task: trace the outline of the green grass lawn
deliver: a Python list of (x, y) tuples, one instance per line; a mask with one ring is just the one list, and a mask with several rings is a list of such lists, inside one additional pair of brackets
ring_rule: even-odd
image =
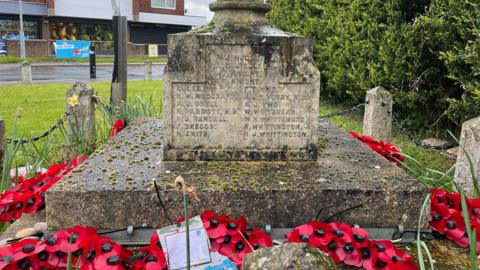
[[(88, 63), (90, 59), (58, 59), (54, 57), (27, 57), (27, 61), (31, 63), (48, 62), (69, 62)], [(129, 58), (128, 61), (130, 63), (142, 63), (147, 59), (151, 61), (156, 63), (160, 62), (164, 63), (168, 61), (166, 57), (146, 57), (144, 58)], [(20, 57), (8, 56), (0, 57), (0, 63), (19, 63), (23, 61)], [(96, 62), (99, 63), (113, 63), (113, 57), (97, 57)]]
[[(56, 120), (66, 111), (66, 93), (72, 83), (52, 83), (50, 84), (43, 84), (23, 85), (19, 84), (9, 85), (0, 85), (0, 118), (5, 120), (7, 135), (10, 134), (17, 108), (20, 108), (22, 118), (17, 123), (17, 134), (24, 132), (26, 138), (40, 135), (56, 122)], [(156, 109), (160, 109), (160, 102), (162, 98), (162, 93), (163, 85), (161, 81), (152, 81), (148, 82), (142, 81), (132, 81), (127, 85), (129, 86), (128, 93), (130, 97), (139, 96), (146, 98), (153, 97), (153, 101), (156, 105)], [(93, 87), (100, 97), (108, 100), (110, 96), (110, 82), (100, 82), (98, 83), (88, 83)]]

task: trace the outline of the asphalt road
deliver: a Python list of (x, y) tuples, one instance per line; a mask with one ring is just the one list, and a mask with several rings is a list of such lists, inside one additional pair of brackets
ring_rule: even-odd
[[(44, 63), (42, 64), (32, 64), (32, 76), (34, 82), (56, 82), (85, 81), (110, 81), (112, 76), (113, 64), (105, 64), (97, 65), (97, 79), (90, 79), (89, 72), (89, 68), (88, 64), (80, 63), (70, 63), (66, 64), (62, 63)], [(0, 64), (0, 83), (11, 83), (21, 81), (21, 73), (20, 64)], [(128, 67), (128, 80), (144, 80), (144, 64), (130, 64)], [(154, 80), (159, 80), (163, 78), (165, 64), (154, 64), (152, 68)]]

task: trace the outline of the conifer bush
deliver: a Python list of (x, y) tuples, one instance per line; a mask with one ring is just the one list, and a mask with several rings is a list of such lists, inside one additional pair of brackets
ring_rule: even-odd
[(273, 24), (287, 31), (312, 37), (317, 64), (322, 73), (322, 95), (351, 103), (358, 103), (364, 100), (365, 92), (379, 84), (391, 90), (395, 98), (395, 111), (400, 114), (404, 125), (420, 131), (431, 128), (432, 123), (438, 123), (440, 129), (451, 123), (459, 124), (468, 119), (479, 115), (480, 93), (479, 81), (480, 61), (480, 18), (479, 9), (480, 1), (476, 0), (454, 1), (433, 0), (273, 0), (273, 9), (268, 15)]

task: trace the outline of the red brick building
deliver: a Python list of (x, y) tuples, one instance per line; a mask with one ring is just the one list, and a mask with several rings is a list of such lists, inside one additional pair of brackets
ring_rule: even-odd
[[(96, 45), (100, 54), (107, 54), (111, 53), (113, 35), (111, 18), (113, 14), (110, 0), (23, 0), (24, 27), (27, 49), (27, 56), (50, 56), (54, 54), (52, 45), (55, 40), (90, 40)], [(206, 16), (192, 8), (196, 0), (120, 0), (121, 15), (128, 17), (129, 40), (130, 42), (129, 55), (142, 56), (146, 53), (146, 44), (158, 44), (160, 54), (166, 53), (167, 34), (189, 31), (192, 27), (207, 24)], [(7, 38), (8, 55), (18, 55), (19, 21), (19, 7), (18, 0), (0, 0), (0, 38)]]

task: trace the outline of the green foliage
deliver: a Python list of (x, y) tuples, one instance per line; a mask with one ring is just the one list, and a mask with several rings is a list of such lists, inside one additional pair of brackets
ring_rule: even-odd
[(466, 120), (476, 117), (480, 114), (480, 83), (479, 79), (480, 73), (480, 9), (479, 2), (475, 0), (453, 1), (433, 0), (427, 15), (420, 17), (414, 26), (414, 28), (419, 30), (426, 38), (428, 46), (427, 47), (432, 55), (447, 71), (439, 75), (446, 77), (453, 82), (452, 88), (454, 92), (449, 97), (445, 99), (449, 105), (446, 115), (452, 120), (459, 125)]
[(428, 208), (428, 207), (430, 200), (430, 196), (428, 195), (425, 199), (420, 210), (420, 213), (418, 221), (417, 234), (416, 240), (417, 252), (418, 260), (420, 268), (420, 270), (424, 270), (427, 269), (424, 262), (423, 253), (425, 252), (427, 256), (428, 260), (430, 264), (430, 270), (434, 270), (435, 269), (434, 265), (434, 261), (432, 257), (429, 249), (425, 242), (421, 239), (421, 230), (423, 226), (425, 211), (430, 208)]
[(322, 95), (353, 103), (363, 102), (366, 91), (378, 85), (388, 88), (394, 95), (396, 103), (395, 109), (402, 117), (405, 126), (419, 130), (430, 129), (433, 122), (447, 124), (446, 117), (458, 123), (479, 114), (480, 94), (478, 84), (478, 75), (480, 70), (479, 47), (480, 18), (477, 5), (470, 0), (466, 1), (424, 0), (368, 0), (273, 0), (274, 8), (268, 15), (273, 24), (287, 31), (313, 37), (316, 61), (322, 73)]
[[(109, 103), (102, 100), (98, 103), (98, 107), (101, 112), (104, 119), (106, 123), (110, 124), (110, 127), (114, 125), (115, 121), (119, 118), (124, 120), (127, 125), (136, 119), (140, 118), (151, 117), (159, 116), (159, 112), (155, 109), (156, 104), (153, 101), (153, 96), (151, 95), (148, 99), (138, 96), (128, 99), (126, 103), (122, 102), (119, 116), (116, 116), (116, 114)], [(160, 104), (160, 114), (162, 111), (162, 104)]]

